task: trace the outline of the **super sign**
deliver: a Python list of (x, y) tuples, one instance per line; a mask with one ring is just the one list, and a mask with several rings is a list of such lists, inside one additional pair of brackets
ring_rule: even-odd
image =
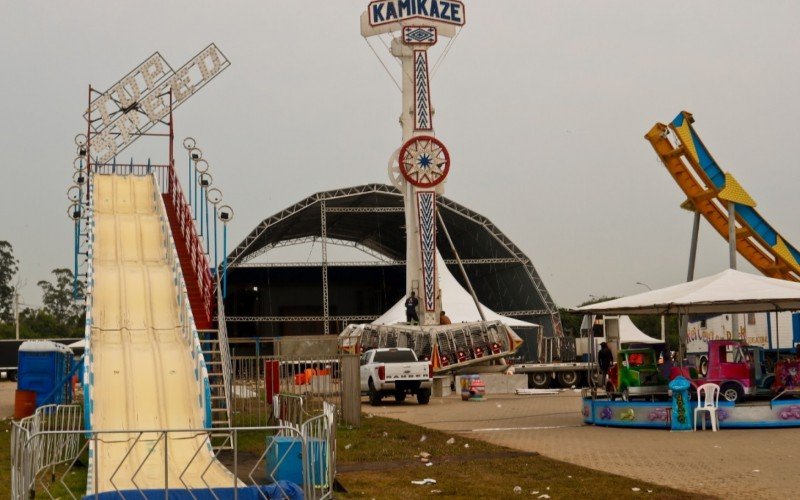
[(420, 18), (463, 27), (465, 21), (464, 14), (464, 6), (462, 2), (451, 0), (378, 0), (370, 3), (367, 10), (370, 26), (377, 26), (390, 23), (395, 23), (407, 19)]

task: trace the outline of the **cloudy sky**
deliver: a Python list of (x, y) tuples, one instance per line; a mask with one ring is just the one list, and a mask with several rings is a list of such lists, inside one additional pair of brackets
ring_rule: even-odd
[[(683, 109), (694, 112), (698, 132), (723, 168), (733, 173), (758, 203), (758, 209), (791, 243), (800, 244), (796, 116), (800, 115), (800, 35), (800, 3), (792, 1), (671, 1), (467, 1), (467, 23), (432, 79), (436, 134), (449, 147), (453, 163), (445, 195), (492, 219), (533, 261), (557, 304), (570, 307), (593, 296), (628, 294), (645, 290), (637, 281), (655, 288), (685, 280), (692, 215), (678, 208), (683, 197), (643, 136), (656, 121), (667, 122)], [(233, 65), (176, 112), (177, 137), (194, 136), (211, 164), (215, 181), (236, 211), (230, 238), (236, 243), (262, 219), (317, 191), (387, 180), (386, 159), (401, 143), (399, 92), (359, 33), (359, 15), (368, 2), (355, 0), (286, 2), (137, 1), (113, 2), (32, 2), (0, 0), (0, 145), (3, 175), (0, 181), (0, 240), (10, 240), (20, 260), (26, 303), (39, 302), (37, 283), (54, 268), (72, 265), (72, 227), (65, 214), (74, 154), (73, 136), (82, 130), (88, 83), (105, 89), (156, 50), (176, 68), (214, 40)], [(727, 266), (727, 245), (703, 222), (697, 275), (709, 275)], [(163, 146), (139, 144), (121, 156), (163, 157)], [(373, 47), (385, 55), (384, 44), (374, 39)]]

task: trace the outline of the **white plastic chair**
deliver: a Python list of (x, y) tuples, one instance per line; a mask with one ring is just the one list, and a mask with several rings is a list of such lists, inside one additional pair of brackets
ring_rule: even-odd
[[(708, 412), (710, 417), (712, 431), (716, 432), (718, 429), (718, 420), (717, 416), (718, 402), (720, 391), (720, 386), (713, 383), (707, 383), (697, 387), (697, 397), (698, 405), (694, 411), (694, 420), (693, 431), (695, 431), (698, 423), (698, 413)], [(705, 417), (702, 420), (702, 429), (706, 430)]]

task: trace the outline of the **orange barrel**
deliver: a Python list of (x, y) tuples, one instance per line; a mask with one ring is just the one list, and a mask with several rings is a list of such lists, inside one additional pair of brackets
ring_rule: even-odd
[(20, 420), (33, 414), (36, 409), (36, 397), (37, 395), (35, 391), (21, 390), (16, 390), (15, 395), (14, 420)]

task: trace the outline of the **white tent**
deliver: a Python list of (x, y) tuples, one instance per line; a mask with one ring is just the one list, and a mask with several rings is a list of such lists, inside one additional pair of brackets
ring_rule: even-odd
[(86, 343), (85, 339), (81, 339), (81, 340), (75, 342), (67, 345), (67, 347), (72, 348), (80, 348), (85, 349), (86, 345)]
[[(663, 342), (659, 339), (651, 337), (640, 330), (632, 321), (628, 315), (622, 315), (617, 317), (618, 323), (620, 343), (658, 344)], [(581, 327), (581, 331), (585, 331), (594, 320), (594, 315), (585, 315)], [(606, 316), (606, 319), (610, 319), (612, 316)]]
[[(442, 308), (453, 323), (477, 321), (482, 320), (471, 294), (465, 290), (450, 272), (441, 256), (437, 253), (437, 267), (442, 298)], [(384, 314), (371, 323), (385, 325), (401, 323), (405, 323), (406, 319), (404, 303), (407, 297), (403, 297)], [(500, 315), (481, 304), (481, 308), (487, 321), (498, 320), (510, 327), (538, 327), (539, 325)]]
[(619, 325), (620, 343), (635, 343), (658, 344), (663, 342), (659, 339), (653, 338), (643, 332), (635, 326), (630, 317), (626, 315), (619, 316)]
[(585, 306), (576, 309), (583, 312), (605, 314), (665, 314), (758, 312), (782, 310), (800, 310), (800, 283), (765, 277), (728, 269), (712, 276), (648, 292)]

